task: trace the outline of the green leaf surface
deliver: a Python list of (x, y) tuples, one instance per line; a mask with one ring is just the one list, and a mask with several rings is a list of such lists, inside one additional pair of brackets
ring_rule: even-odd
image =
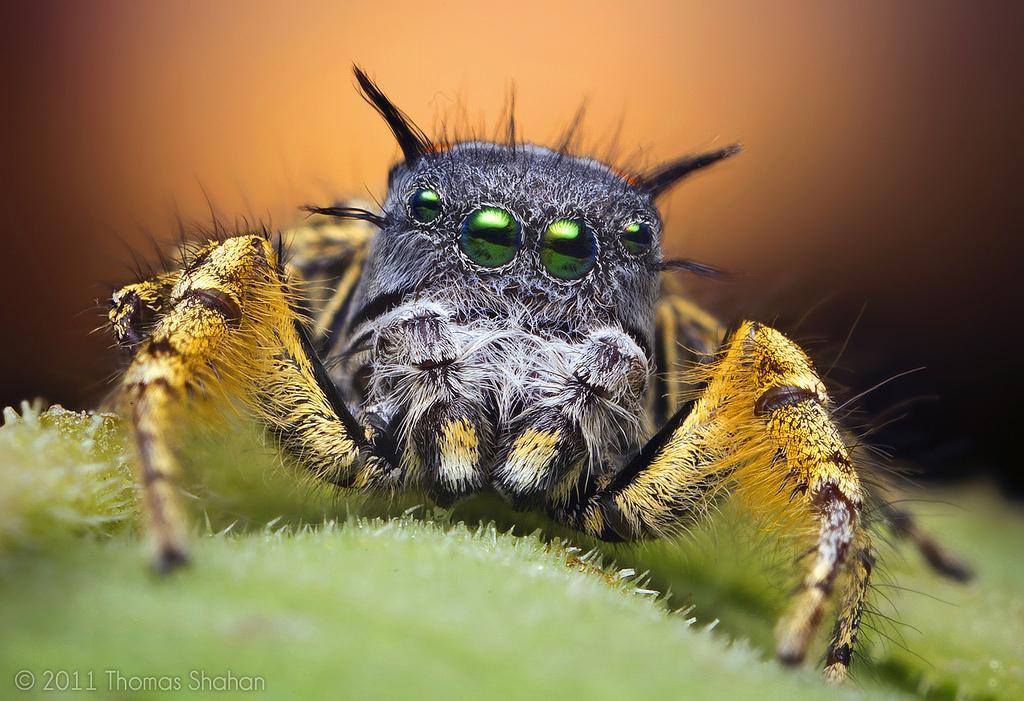
[[(167, 579), (149, 574), (137, 536), (137, 511), (120, 429), (113, 417), (24, 407), (21, 414), (6, 412), (0, 443), (0, 698), (196, 698), (213, 693), (201, 684), (236, 686), (216, 698), (490, 699), (549, 698), (823, 699), (1024, 698), (1024, 567), (1020, 560), (1024, 513), (984, 487), (921, 493), (915, 508), (925, 526), (970, 558), (979, 575), (968, 587), (934, 577), (906, 547), (884, 547), (872, 615), (850, 682), (840, 689), (824, 686), (814, 668), (786, 670), (771, 661), (771, 631), (792, 577), (792, 561), (727, 510), (711, 524), (678, 541), (615, 547), (588, 542), (535, 516), (513, 514), (492, 499), (474, 499), (452, 512), (416, 508), (416, 496), (389, 504), (347, 501), (286, 468), (248, 431), (198, 433), (186, 441), (188, 502), (195, 518), (194, 564)], [(75, 679), (52, 675), (55, 671), (76, 672), (80, 691), (46, 691), (43, 684)], [(18, 693), (13, 682), (19, 669), (34, 674), (34, 689)]]

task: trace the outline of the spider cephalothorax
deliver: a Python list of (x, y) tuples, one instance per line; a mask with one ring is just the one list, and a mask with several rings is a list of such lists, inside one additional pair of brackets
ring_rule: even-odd
[[(654, 199), (683, 176), (737, 152), (735, 146), (680, 159), (650, 172), (627, 175), (593, 160), (534, 145), (472, 141), (435, 145), (360, 71), (355, 71), (362, 92), (386, 120), (403, 151), (379, 213), (345, 205), (311, 209), (320, 217), (283, 235), (292, 258), (286, 263), (266, 234), (245, 234), (204, 243), (186, 255), (180, 268), (115, 291), (109, 315), (114, 335), (133, 358), (123, 380), (123, 407), (132, 425), (150, 535), (163, 571), (186, 561), (184, 526), (174, 482), (178, 471), (171, 440), (181, 408), (195, 389), (215, 388), (243, 402), (293, 463), (340, 487), (365, 490), (422, 489), (442, 504), (483, 488), (494, 488), (517, 507), (537, 507), (589, 536), (609, 540), (658, 537), (686, 527), (728, 494), (762, 515), (811, 555), (798, 592), (778, 628), (778, 658), (790, 664), (802, 659), (837, 581), (844, 592), (828, 652), (826, 674), (840, 680), (849, 665), (875, 557), (864, 514), (866, 501), (877, 497), (859, 478), (860, 454), (833, 418), (827, 391), (806, 354), (781, 333), (756, 322), (737, 323), (730, 332), (681, 294), (663, 274), (673, 268), (707, 271), (698, 264), (661, 258), (662, 223)], [(911, 524), (908, 515), (880, 504), (895, 530), (916, 540), (935, 566), (953, 577), (967, 572)]]
[[(423, 486), (441, 503), (491, 484), (519, 506), (537, 502), (560, 481), (575, 482), (581, 470), (600, 473), (625, 453), (638, 448), (643, 436), (643, 404), (654, 359), (654, 313), (661, 273), (661, 220), (653, 199), (666, 187), (692, 171), (736, 152), (734, 147), (676, 162), (648, 176), (629, 177), (597, 161), (534, 145), (472, 141), (435, 146), (361, 73), (356, 73), (366, 97), (389, 122), (406, 159), (392, 169), (382, 214), (373, 216), (379, 227), (346, 317), (337, 321), (339, 382), (363, 406), (368, 420), (397, 445), (387, 446), (407, 468), (397, 473), (407, 486)], [(317, 209), (321, 212), (360, 217), (355, 210)]]

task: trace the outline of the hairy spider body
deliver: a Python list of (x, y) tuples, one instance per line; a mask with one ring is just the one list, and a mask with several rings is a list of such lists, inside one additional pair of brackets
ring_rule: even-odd
[[(517, 508), (538, 508), (588, 535), (609, 541), (668, 535), (701, 518), (728, 492), (755, 511), (770, 514), (777, 529), (813, 543), (800, 589), (778, 628), (778, 656), (787, 663), (801, 662), (837, 580), (846, 584), (826, 662), (829, 679), (846, 676), (875, 557), (864, 515), (868, 494), (855, 465), (856, 457), (830, 413), (830, 399), (808, 356), (781, 333), (756, 322), (743, 322), (729, 331), (679, 293), (661, 272), (672, 267), (707, 270), (695, 263), (663, 260), (656, 197), (683, 176), (737, 152), (734, 147), (675, 161), (647, 175), (627, 176), (594, 160), (536, 146), (472, 141), (438, 147), (411, 123), (359, 70), (362, 92), (387, 121), (405, 156), (392, 170), (381, 214), (347, 206), (312, 208), (316, 218), (281, 237), (290, 260), (262, 233), (203, 243), (184, 258), (182, 268), (115, 291), (109, 317), (115, 336), (133, 355), (122, 385), (123, 404), (133, 429), (148, 526), (160, 570), (186, 560), (185, 527), (174, 484), (178, 469), (171, 438), (179, 409), (192, 388), (202, 386), (242, 400), (295, 463), (339, 487), (387, 492), (418, 488), (443, 505), (482, 489), (495, 489)], [(955, 577), (967, 574), (900, 514), (890, 520), (932, 554), (933, 564)]]
[[(647, 257), (628, 256), (615, 237), (617, 230), (640, 218), (653, 224), (658, 217), (648, 198), (598, 163), (535, 147), (471, 143), (454, 146), (419, 165), (402, 165), (392, 173), (384, 223), (369, 250), (366, 265), (328, 360), (338, 358), (336, 379), (347, 395), (358, 398), (368, 420), (396, 439), (403, 486), (423, 487), (442, 504), (490, 484), (516, 504), (539, 503), (556, 482), (585, 467), (599, 471), (602, 462), (639, 447), (653, 336), (653, 309), (658, 288), (653, 246)], [(562, 280), (548, 273), (541, 261), (541, 232), (555, 220), (602, 223), (592, 244), (596, 249), (593, 267), (582, 279)], [(512, 214), (522, 246), (510, 261), (488, 268), (472, 260), (459, 245), (462, 222), (485, 206)], [(406, 205), (410, 195), (426, 187), (444, 194), (438, 217), (419, 223)], [(561, 455), (541, 460), (546, 442)], [(351, 378), (365, 378), (365, 387), (354, 386)]]

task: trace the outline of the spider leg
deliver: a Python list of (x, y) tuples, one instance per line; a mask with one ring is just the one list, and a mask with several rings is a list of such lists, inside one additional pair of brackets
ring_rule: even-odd
[(880, 499), (877, 506), (886, 527), (899, 538), (911, 541), (931, 568), (940, 575), (958, 582), (968, 582), (974, 577), (973, 570), (967, 562), (941, 545), (936, 539), (919, 525), (911, 512), (896, 506), (890, 500)]
[[(693, 378), (700, 375), (691, 369), (711, 361), (726, 334), (724, 326), (706, 311), (685, 297), (674, 278), (664, 278), (664, 288), (656, 307), (656, 370), (653, 390), (649, 395), (650, 409), (662, 423), (700, 389), (693, 384)], [(942, 576), (961, 582), (970, 580), (973, 575), (970, 565), (961, 557), (945, 548), (937, 539), (919, 526), (912, 512), (893, 505), (894, 491), (885, 475), (875, 469), (866, 490), (873, 506), (872, 513), (894, 535), (913, 544), (932, 569)], [(853, 458), (862, 471), (873, 462), (866, 456), (862, 457), (859, 448), (853, 448)], [(844, 433), (844, 441), (849, 447), (858, 444), (855, 435)]]
[(157, 276), (151, 279), (123, 286), (112, 294), (111, 305), (108, 311), (108, 321), (113, 335), (120, 346), (130, 352), (145, 339), (158, 317), (165, 312), (170, 302), (171, 294), (179, 276), (179, 271), (171, 271)]
[[(574, 500), (555, 508), (556, 514), (591, 535), (608, 540), (636, 539), (664, 535), (706, 515), (714, 501), (730, 490), (752, 510), (770, 517), (781, 533), (814, 534), (815, 545), (799, 591), (777, 627), (777, 654), (781, 661), (792, 665), (801, 662), (838, 576), (851, 562), (870, 563), (871, 541), (862, 519), (863, 491), (840, 432), (829, 414), (827, 393), (806, 355), (778, 331), (747, 321), (732, 334), (715, 361), (704, 368), (705, 387), (701, 395), (679, 410), (626, 467), (608, 479), (593, 482)], [(845, 676), (871, 569), (860, 566), (846, 592), (837, 635), (829, 651), (827, 673), (831, 680)]]
[(319, 214), (311, 214), (305, 223), (285, 231), (280, 237), (288, 253), (285, 266), (291, 280), (302, 280), (302, 297), (305, 309), (314, 320), (310, 338), (321, 356), (325, 357), (337, 339), (347, 314), (376, 229), (368, 222), (356, 220), (342, 220)]
[(655, 350), (656, 370), (653, 389), (649, 394), (651, 404), (649, 408), (660, 426), (700, 389), (692, 382), (693, 376), (692, 367), (709, 362), (721, 345), (726, 331), (712, 315), (682, 295), (667, 293), (660, 296), (655, 307)]
[(824, 676), (829, 681), (837, 683), (845, 680), (852, 658), (852, 653), (860, 627), (862, 614), (867, 597), (872, 572), (876, 559), (875, 551), (866, 535), (868, 531), (861, 529), (855, 539), (847, 567), (849, 571), (849, 578), (833, 629), (825, 660)]
[(131, 311), (149, 290), (146, 282), (117, 291), (110, 314), (118, 339), (142, 338), (129, 347), (135, 352), (122, 380), (122, 406), (132, 428), (148, 534), (158, 570), (167, 570), (186, 562), (186, 522), (175, 485), (179, 472), (172, 441), (188, 395), (199, 389), (240, 399), (278, 441), (285, 453), (326, 481), (355, 488), (388, 487), (399, 477), (373, 433), (367, 434), (344, 405), (316, 357), (303, 328), (300, 315), (290, 306), (293, 296), (273, 244), (261, 235), (244, 235), (206, 244), (170, 279), (174, 282), (154, 321), (135, 326)]

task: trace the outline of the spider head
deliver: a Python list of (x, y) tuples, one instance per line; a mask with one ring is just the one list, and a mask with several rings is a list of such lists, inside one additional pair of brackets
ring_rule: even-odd
[(681, 159), (645, 175), (628, 175), (597, 161), (530, 144), (465, 141), (437, 146), (357, 67), (355, 75), (365, 98), (386, 120), (405, 156), (391, 171), (383, 215), (374, 221), (381, 227), (364, 279), (366, 296), (415, 293), (419, 296), (440, 296), (462, 308), (467, 316), (510, 313), (516, 307), (539, 326), (572, 327), (586, 323), (618, 323), (649, 337), (660, 272), (666, 266), (661, 253), (662, 223), (656, 204), (657, 197), (688, 174), (736, 152), (736, 147)]

